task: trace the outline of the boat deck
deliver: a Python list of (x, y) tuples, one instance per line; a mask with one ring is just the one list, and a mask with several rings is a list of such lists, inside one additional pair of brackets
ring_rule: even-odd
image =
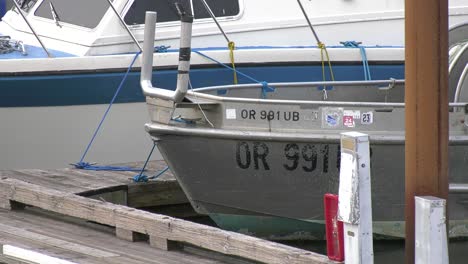
[[(0, 171), (0, 254), (0, 263), (32, 263), (40, 258), (46, 258), (49, 264), (53, 260), (59, 263), (246, 263), (333, 263), (324, 256), (311, 252), (275, 243), (164, 215), (152, 213), (134, 208), (169, 205), (186, 204), (187, 200), (171, 173), (167, 172), (156, 180), (145, 183), (132, 183), (131, 178), (137, 173), (131, 172), (87, 171), (72, 169), (40, 170), (39, 169)], [(147, 173), (149, 175), (164, 168), (164, 162), (158, 161), (150, 164)]]

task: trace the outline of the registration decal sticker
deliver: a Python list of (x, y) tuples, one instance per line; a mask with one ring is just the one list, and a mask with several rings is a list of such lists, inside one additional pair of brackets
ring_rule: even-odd
[(343, 125), (346, 127), (355, 127), (354, 119), (353, 116), (343, 116)]
[(345, 127), (349, 127), (351, 128), (355, 127), (355, 120), (359, 120), (361, 119), (361, 115), (359, 110), (344, 110), (343, 113), (343, 124)]
[(339, 127), (341, 123), (342, 113), (343, 112), (342, 108), (322, 108), (322, 128), (334, 128)]
[(368, 125), (373, 124), (373, 112), (371, 111), (369, 112), (362, 113), (361, 120), (361, 124)]
[(236, 119), (236, 109), (226, 109), (226, 119)]

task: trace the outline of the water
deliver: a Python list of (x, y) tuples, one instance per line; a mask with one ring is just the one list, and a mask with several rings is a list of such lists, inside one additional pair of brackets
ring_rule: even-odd
[[(374, 240), (374, 263), (381, 264), (386, 264), (405, 263), (405, 257), (404, 253), (405, 249), (405, 245), (404, 240)], [(451, 264), (464, 264), (468, 263), (468, 240), (455, 240), (449, 242), (449, 260)], [(286, 242), (285, 244), (308, 250), (322, 254), (326, 254), (326, 244), (321, 241), (311, 242), (313, 241), (297, 241), (293, 242)]]
[[(404, 253), (405, 249), (405, 243), (403, 239), (393, 240), (380, 240), (374, 240), (373, 246), (374, 248), (374, 263), (379, 264), (386, 264), (405, 263), (405, 257)], [(449, 243), (449, 260), (451, 264), (463, 264), (468, 263), (468, 238), (463, 240), (461, 239), (451, 240)], [(326, 255), (326, 241), (295, 240), (297, 241), (276, 241), (276, 242), (295, 247)], [(215, 226), (217, 225), (207, 216), (200, 215), (196, 214), (192, 207), (188, 206), (189, 207), (184, 207), (184, 211), (191, 211), (193, 216), (184, 218), (187, 220), (206, 225)], [(180, 212), (180, 210), (170, 210), (164, 211), (164, 209), (172, 208), (169, 206), (168, 208), (160, 207), (147, 208), (150, 212), (173, 216), (174, 217), (181, 217), (172, 213), (174, 212)], [(176, 205), (176, 207), (180, 207), (182, 205)]]
[[(67, 167), (71, 163), (78, 162), (92, 136), (108, 105), (88, 105), (84, 106), (42, 107), (0, 108), (0, 169), (23, 169), (27, 168), (46, 169)], [(134, 161), (144, 161), (151, 149), (153, 143), (144, 129), (144, 125), (149, 119), (146, 104), (142, 103), (131, 103), (126, 104), (114, 104), (98, 136), (84, 161), (91, 162), (96, 162), (103, 165)], [(160, 153), (153, 153), (153, 159), (161, 159)]]

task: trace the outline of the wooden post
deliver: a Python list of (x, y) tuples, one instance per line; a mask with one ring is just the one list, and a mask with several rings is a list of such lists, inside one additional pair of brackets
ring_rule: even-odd
[(405, 73), (406, 83), (405, 96), (406, 110), (405, 179), (406, 188), (405, 193), (406, 210), (405, 214), (406, 226), (406, 264), (414, 263), (415, 233), (414, 197), (429, 195), (439, 197), (447, 200), (448, 194), (448, 79), (448, 0), (405, 0), (405, 37), (406, 41), (405, 64)]
[(338, 219), (344, 223), (344, 235), (345, 263), (350, 264), (370, 264), (374, 263), (373, 248), (372, 213), (371, 190), (370, 157), (369, 139), (368, 135), (357, 132), (346, 132), (341, 134), (341, 165), (340, 176), (338, 210)]

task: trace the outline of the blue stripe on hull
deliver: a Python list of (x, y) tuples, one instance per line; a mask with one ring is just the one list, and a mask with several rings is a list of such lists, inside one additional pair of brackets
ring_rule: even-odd
[[(0, 89), (2, 94), (0, 98), (0, 107), (50, 106), (97, 104), (109, 103), (124, 75), (123, 71), (118, 73), (82, 73), (58, 75), (0, 77)], [(322, 66), (269, 66), (251, 67), (239, 67), (238, 70), (260, 81), (275, 82), (314, 81), (322, 81)], [(233, 75), (230, 70), (223, 68), (202, 68), (200, 69), (192, 69), (190, 74), (192, 83), (195, 88), (200, 87), (227, 84), (232, 84)], [(140, 102), (145, 101), (139, 85), (140, 72), (131, 72), (116, 101), (117, 103), (132, 102)], [(372, 79), (386, 79), (393, 78), (400, 79), (404, 78), (404, 65), (371, 65)], [(362, 65), (333, 65), (336, 80), (362, 80), (364, 76)], [(176, 81), (176, 70), (159, 70), (154, 73), (154, 85), (163, 88), (175, 87)], [(252, 82), (241, 76), (238, 82), (243, 83)]]

